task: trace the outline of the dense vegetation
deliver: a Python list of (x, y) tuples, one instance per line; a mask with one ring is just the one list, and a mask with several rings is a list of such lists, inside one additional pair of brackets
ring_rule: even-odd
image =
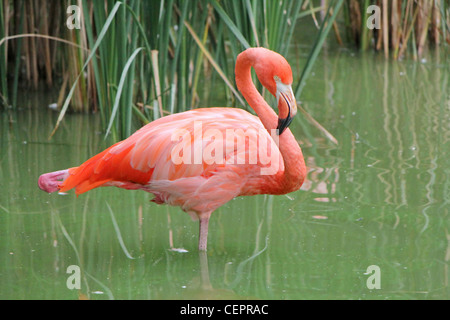
[[(137, 119), (145, 123), (165, 114), (179, 112), (198, 106), (203, 94), (202, 79), (208, 79), (209, 85), (222, 86), (228, 100), (234, 105), (243, 106), (245, 102), (235, 89), (233, 73), (234, 60), (238, 53), (248, 46), (264, 46), (286, 55), (295, 36), (296, 23), (302, 19), (307, 23), (315, 23), (318, 31), (302, 74), (294, 85), (298, 99), (310, 70), (330, 30), (333, 29), (335, 39), (341, 44), (347, 39), (364, 50), (372, 49), (383, 51), (387, 57), (400, 58), (406, 56), (418, 59), (427, 45), (444, 43), (449, 41), (449, 9), (443, 0), (362, 0), (324, 0), (318, 1), (298, 0), (262, 1), (244, 0), (158, 0), (147, 1), (131, 0), (124, 1), (106, 0), (102, 1), (0, 0), (0, 84), (2, 105), (15, 108), (19, 85), (37, 89), (41, 83), (60, 89), (58, 104), (60, 115), (55, 130), (69, 108), (74, 111), (93, 111), (101, 113), (104, 132), (113, 134), (116, 139), (128, 136), (132, 131), (132, 123)], [(380, 10), (379, 23), (381, 28), (367, 28), (367, 20), (375, 14), (366, 9), (371, 5), (377, 5)], [(76, 11), (70, 9), (69, 5), (77, 5), (81, 15), (77, 20)], [(76, 28), (67, 28), (69, 23)]]

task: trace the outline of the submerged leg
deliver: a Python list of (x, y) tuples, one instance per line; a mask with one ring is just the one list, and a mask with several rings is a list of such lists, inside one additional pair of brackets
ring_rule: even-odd
[(199, 244), (198, 249), (201, 251), (206, 251), (207, 249), (208, 226), (209, 222), (210, 214), (209, 214), (199, 218)]

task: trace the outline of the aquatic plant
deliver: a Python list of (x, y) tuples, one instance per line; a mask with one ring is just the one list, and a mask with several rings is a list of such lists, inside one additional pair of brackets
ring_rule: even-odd
[[(378, 51), (383, 51), (386, 57), (391, 56), (395, 59), (402, 58), (406, 55), (410, 55), (416, 60), (420, 58), (428, 45), (438, 45), (443, 42), (450, 43), (450, 8), (446, 0), (365, 0), (361, 1), (353, 0), (347, 0), (344, 6), (344, 12), (346, 28), (349, 39), (363, 50), (374, 49)], [(375, 27), (369, 27), (373, 23), (379, 24)]]
[[(298, 19), (307, 19), (316, 25), (318, 30), (309, 55), (299, 79), (295, 79), (294, 87), (298, 100), (311, 68), (332, 28), (338, 42), (342, 43), (342, 20), (348, 38), (352, 39), (365, 51), (371, 42), (373, 47), (398, 57), (412, 52), (415, 59), (420, 56), (428, 42), (438, 43), (448, 39), (449, 13), (444, 1), (374, 1), (336, 0), (306, 1), (199, 0), (120, 1), (112, 0), (96, 1), (76, 0), (55, 1), (43, 0), (19, 1), (1, 0), (0, 6), (0, 100), (2, 105), (15, 108), (19, 86), (36, 89), (42, 86), (59, 89), (59, 97), (56, 104), (60, 113), (55, 128), (55, 132), (67, 111), (100, 113), (105, 134), (112, 134), (115, 140), (129, 136), (140, 125), (168, 114), (210, 105), (212, 100), (229, 101), (230, 105), (246, 107), (233, 82), (233, 68), (237, 54), (249, 46), (264, 46), (286, 55), (295, 36)], [(382, 11), (381, 29), (370, 29), (365, 25), (369, 15), (365, 9), (371, 5), (378, 5)]]

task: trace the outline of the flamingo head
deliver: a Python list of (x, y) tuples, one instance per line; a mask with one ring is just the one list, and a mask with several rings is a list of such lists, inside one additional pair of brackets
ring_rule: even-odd
[(293, 118), (297, 112), (297, 104), (295, 96), (292, 89), (292, 85), (293, 79), (291, 67), (284, 57), (273, 51), (262, 48), (256, 48), (258, 53), (258, 59), (255, 59), (253, 66), (257, 76), (262, 85), (268, 89), (276, 98), (278, 106), (278, 134), (282, 134), (285, 129), (289, 126)]

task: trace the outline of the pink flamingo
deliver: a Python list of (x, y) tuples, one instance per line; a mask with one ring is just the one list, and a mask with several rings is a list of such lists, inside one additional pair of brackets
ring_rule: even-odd
[[(44, 174), (40, 176), (38, 184), (41, 189), (49, 193), (57, 191), (64, 192), (74, 188), (77, 195), (100, 186), (114, 186), (130, 190), (142, 189), (155, 195), (154, 202), (179, 206), (195, 220), (199, 218), (199, 250), (206, 251), (207, 245), (208, 224), (212, 212), (235, 197), (260, 194), (285, 194), (300, 189), (306, 175), (306, 168), (301, 149), (288, 127), (297, 110), (296, 100), (291, 87), (293, 78), (291, 69), (286, 59), (277, 53), (264, 48), (249, 48), (238, 55), (235, 70), (236, 85), (258, 117), (238, 108), (201, 108), (163, 117), (146, 125), (125, 140), (117, 143), (78, 166), (64, 170)], [(278, 117), (256, 89), (251, 78), (251, 67), (253, 67), (260, 82), (276, 97), (278, 105)], [(270, 174), (262, 174), (261, 170), (271, 165), (261, 160), (261, 150), (271, 155), (270, 159), (280, 161), (275, 171)], [(199, 162), (190, 163), (188, 155), (191, 150), (194, 154), (203, 149), (203, 156)], [(181, 147), (185, 148), (183, 152), (184, 161), (174, 161), (173, 155), (181, 155)], [(230, 131), (239, 143), (227, 144)], [(214, 146), (222, 146), (205, 157), (205, 150)], [(257, 161), (248, 161), (256, 155)], [(276, 135), (271, 134), (276, 128)], [(268, 147), (264, 141), (270, 142)], [(178, 134), (175, 140), (173, 134)]]

